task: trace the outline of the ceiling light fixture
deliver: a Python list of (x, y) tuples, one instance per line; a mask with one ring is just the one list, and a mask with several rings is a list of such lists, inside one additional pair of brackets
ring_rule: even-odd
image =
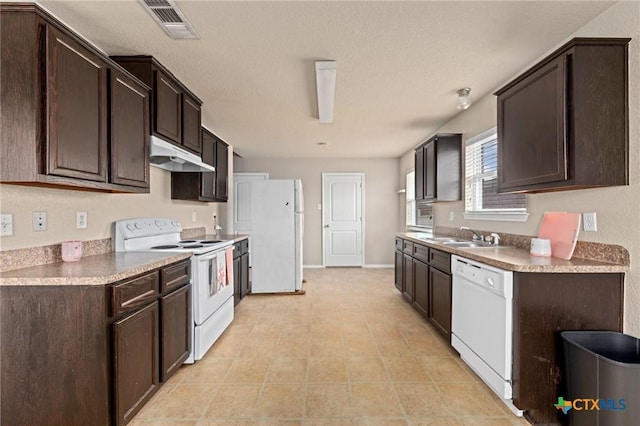
[(170, 37), (174, 39), (199, 39), (199, 36), (182, 11), (177, 6), (173, 0), (137, 0), (151, 16)]
[(461, 110), (465, 110), (469, 108), (472, 104), (473, 100), (472, 96), (470, 95), (471, 89), (467, 87), (457, 90), (458, 99), (457, 100), (456, 107)]
[(336, 61), (316, 61), (315, 63), (318, 109), (318, 114), (320, 123), (327, 124), (331, 124), (333, 121), (333, 115), (335, 96), (336, 74)]

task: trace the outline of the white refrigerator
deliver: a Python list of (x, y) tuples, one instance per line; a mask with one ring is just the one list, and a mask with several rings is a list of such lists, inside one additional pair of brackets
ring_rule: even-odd
[(302, 278), (303, 226), (304, 228), (302, 183), (301, 179), (289, 180), (272, 179), (250, 182), (251, 235), (252, 274), (251, 293), (274, 293), (299, 291), (302, 287)]

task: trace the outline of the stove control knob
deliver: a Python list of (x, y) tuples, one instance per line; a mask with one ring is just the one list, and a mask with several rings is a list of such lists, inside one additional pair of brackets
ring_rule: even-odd
[(127, 224), (126, 227), (129, 231), (133, 231), (135, 229), (133, 224), (129, 223), (131, 224)]
[(173, 221), (171, 222), (174, 228), (178, 228), (179, 227), (179, 223), (177, 221)]
[(156, 227), (161, 228), (162, 228), (162, 222), (160, 220), (156, 220), (155, 223)]
[(139, 230), (142, 229), (143, 225), (141, 223), (137, 222), (135, 224), (135, 228)]

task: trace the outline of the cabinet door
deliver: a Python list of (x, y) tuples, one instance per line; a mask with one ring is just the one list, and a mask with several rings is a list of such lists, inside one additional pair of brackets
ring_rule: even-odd
[(398, 290), (403, 294), (403, 252), (396, 250), (395, 253), (395, 285)]
[(430, 317), (432, 321), (448, 339), (451, 331), (451, 276), (437, 269), (430, 267), (429, 272), (430, 293), (429, 297), (430, 305)]
[(433, 199), (437, 198), (436, 163), (436, 152), (435, 141), (433, 141), (424, 146), (424, 199)]
[(220, 201), (227, 201), (228, 195), (228, 191), (227, 187), (228, 181), (228, 145), (218, 139), (216, 146), (216, 199)]
[(241, 282), (242, 278), (241, 261), (240, 257), (238, 257), (233, 259), (233, 266), (234, 288), (234, 305), (236, 305), (240, 302), (241, 296)]
[(149, 188), (149, 94), (148, 90), (118, 71), (112, 69), (110, 73), (111, 99), (110, 109), (111, 113), (111, 172), (110, 179), (112, 183)]
[(425, 178), (424, 171), (424, 151), (423, 146), (415, 150), (415, 199), (420, 200), (424, 199), (424, 184)]
[(157, 390), (159, 386), (159, 359), (158, 326), (159, 309), (157, 301), (144, 308), (118, 321), (113, 324), (114, 342), (113, 346), (114, 366), (114, 397), (116, 417), (116, 422), (123, 425), (128, 423)]
[(413, 270), (413, 260), (411, 256), (405, 254), (403, 257), (403, 295), (406, 299), (412, 303), (414, 299)]
[(567, 155), (566, 115), (565, 106), (566, 95), (565, 64), (566, 56), (562, 55), (498, 96), (498, 190), (504, 192), (532, 185), (568, 180)]
[(182, 96), (182, 112), (183, 116), (182, 139), (182, 145), (186, 148), (198, 154), (202, 153), (201, 124), (201, 107), (199, 102), (184, 94)]
[(415, 299), (413, 305), (426, 319), (428, 317), (429, 303), (429, 268), (427, 264), (415, 259), (413, 261), (413, 279)]
[(248, 253), (242, 255), (240, 259), (241, 281), (241, 298), (245, 296), (249, 292), (250, 288), (249, 273), (249, 257)]
[(154, 132), (178, 144), (181, 144), (182, 130), (182, 98), (180, 88), (167, 76), (159, 70), (154, 70), (154, 98), (155, 102), (154, 121)]
[(107, 96), (107, 64), (69, 37), (52, 27), (46, 26), (46, 62), (48, 78), (46, 82), (47, 117), (46, 174), (70, 177), (102, 182), (107, 182), (108, 157), (107, 152), (107, 121), (108, 117)]
[(192, 343), (191, 338), (192, 334), (191, 329), (191, 283), (161, 298), (160, 304), (161, 312), (161, 328), (160, 341), (161, 347), (160, 360), (161, 366), (160, 375), (160, 380), (164, 382), (179, 369), (179, 368), (188, 357), (190, 352)]
[[(209, 133), (203, 130), (202, 133), (202, 159), (205, 163), (215, 167), (216, 165), (216, 144), (217, 140)], [(201, 172), (201, 198), (208, 200), (215, 200), (215, 182), (216, 172)]]

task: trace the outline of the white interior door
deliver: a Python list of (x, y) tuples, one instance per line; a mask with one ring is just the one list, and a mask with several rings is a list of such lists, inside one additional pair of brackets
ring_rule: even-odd
[(364, 173), (323, 173), (322, 197), (323, 219), (323, 263), (325, 267), (340, 266), (363, 266), (363, 197)]

